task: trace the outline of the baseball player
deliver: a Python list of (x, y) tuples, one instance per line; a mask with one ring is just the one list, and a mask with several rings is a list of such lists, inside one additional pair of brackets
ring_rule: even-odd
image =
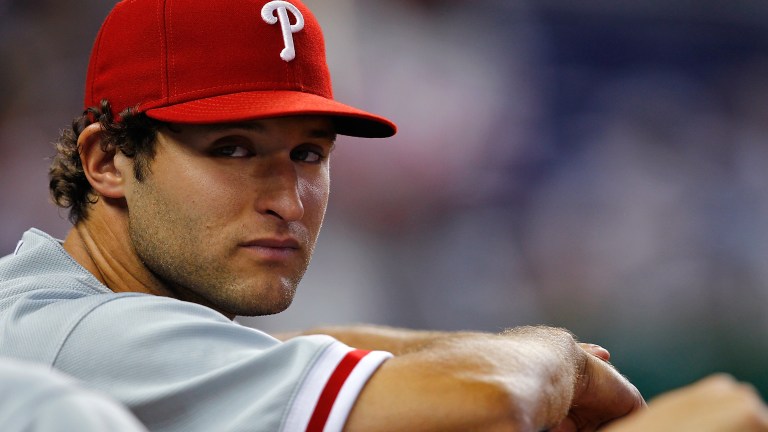
[(324, 217), (329, 191), (329, 161), (337, 134), (380, 139), (395, 134), (396, 126), (387, 119), (344, 104), (333, 98), (321, 30), (313, 15), (300, 1), (228, 0), (126, 0), (119, 2), (105, 20), (94, 43), (86, 79), (84, 111), (60, 137), (50, 173), (50, 189), (56, 204), (68, 208), (73, 227), (63, 242), (33, 228), (24, 234), (14, 253), (0, 260), (0, 355), (47, 365), (126, 405), (150, 431), (233, 431), (522, 430), (591, 430), (641, 409), (645, 404), (637, 389), (607, 363), (607, 351), (578, 343), (563, 329), (524, 326), (498, 334), (422, 332), (367, 326), (315, 330), (283, 340), (232, 322), (234, 316), (275, 314), (288, 307), (310, 259)]

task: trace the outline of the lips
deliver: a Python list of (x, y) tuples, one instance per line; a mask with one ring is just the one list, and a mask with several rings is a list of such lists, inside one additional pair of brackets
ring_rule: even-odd
[(265, 238), (263, 239), (252, 240), (241, 244), (241, 246), (246, 247), (264, 248), (287, 249), (300, 249), (300, 244), (297, 239), (289, 238)]
[(255, 261), (278, 263), (276, 262), (289, 262), (300, 254), (300, 242), (293, 238), (262, 238), (245, 242), (240, 245), (242, 249), (246, 251)]

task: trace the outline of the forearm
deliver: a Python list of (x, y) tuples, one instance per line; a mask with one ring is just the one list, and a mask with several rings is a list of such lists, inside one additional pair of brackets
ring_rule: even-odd
[(452, 333), (433, 331), (415, 330), (373, 325), (355, 325), (353, 326), (336, 326), (320, 327), (295, 333), (276, 335), (282, 340), (301, 335), (322, 334), (329, 335), (348, 345), (359, 349), (388, 351), (395, 355), (400, 355), (417, 351), (434, 342), (444, 338), (475, 334), (467, 332), (462, 333), (456, 332)]
[(468, 332), (456, 333), (417, 331), (375, 326), (317, 328), (301, 334), (328, 334), (349, 345), (363, 349), (389, 351), (396, 355), (380, 368), (367, 384), (353, 410), (348, 423), (349, 431), (403, 430), (420, 431), (536, 431), (553, 427), (561, 421), (581, 427), (595, 427), (624, 416), (643, 406), (644, 402), (637, 389), (607, 363), (609, 353), (600, 347), (578, 345), (570, 333), (561, 329), (542, 327), (517, 327), (498, 335)]
[(569, 333), (555, 329), (526, 327), (514, 330), (501, 335), (473, 333), (421, 335), (411, 341), (422, 339), (417, 343), (404, 343), (406, 352), (389, 361), (377, 372), (361, 395), (348, 423), (348, 430), (415, 430), (419, 431), (508, 430), (538, 430), (555, 425), (568, 412), (579, 367), (578, 355), (583, 354)]

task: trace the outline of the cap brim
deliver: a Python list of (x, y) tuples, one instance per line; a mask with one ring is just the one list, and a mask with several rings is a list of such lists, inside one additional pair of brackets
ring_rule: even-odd
[(145, 110), (146, 115), (157, 120), (177, 123), (204, 124), (243, 121), (264, 118), (300, 115), (323, 115), (332, 117), (336, 126), (338, 134), (360, 137), (375, 138), (390, 137), (396, 133), (396, 125), (390, 120), (314, 94), (294, 91), (258, 91), (236, 93), (200, 99), (159, 108), (150, 108)]

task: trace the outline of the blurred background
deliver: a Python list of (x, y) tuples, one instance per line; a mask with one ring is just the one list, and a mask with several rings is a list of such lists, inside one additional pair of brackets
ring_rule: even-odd
[[(332, 197), (316, 255), (291, 310), (273, 317), (239, 318), (241, 323), (274, 332), (327, 324), (372, 323), (430, 329), (499, 331), (514, 325), (543, 324), (567, 327), (583, 340), (600, 344), (612, 351), (614, 363), (649, 397), (718, 370), (753, 383), (768, 396), (768, 315), (764, 311), (768, 299), (768, 3), (759, 1), (473, 0), (306, 0), (325, 29), (336, 98), (392, 118), (401, 128), (396, 138), (385, 140), (340, 139), (332, 163)], [(0, 255), (11, 252), (24, 230), (33, 226), (63, 238), (69, 226), (65, 214), (49, 203), (46, 170), (56, 136), (80, 112), (87, 58), (96, 31), (114, 2), (99, 0), (0, 0)]]

